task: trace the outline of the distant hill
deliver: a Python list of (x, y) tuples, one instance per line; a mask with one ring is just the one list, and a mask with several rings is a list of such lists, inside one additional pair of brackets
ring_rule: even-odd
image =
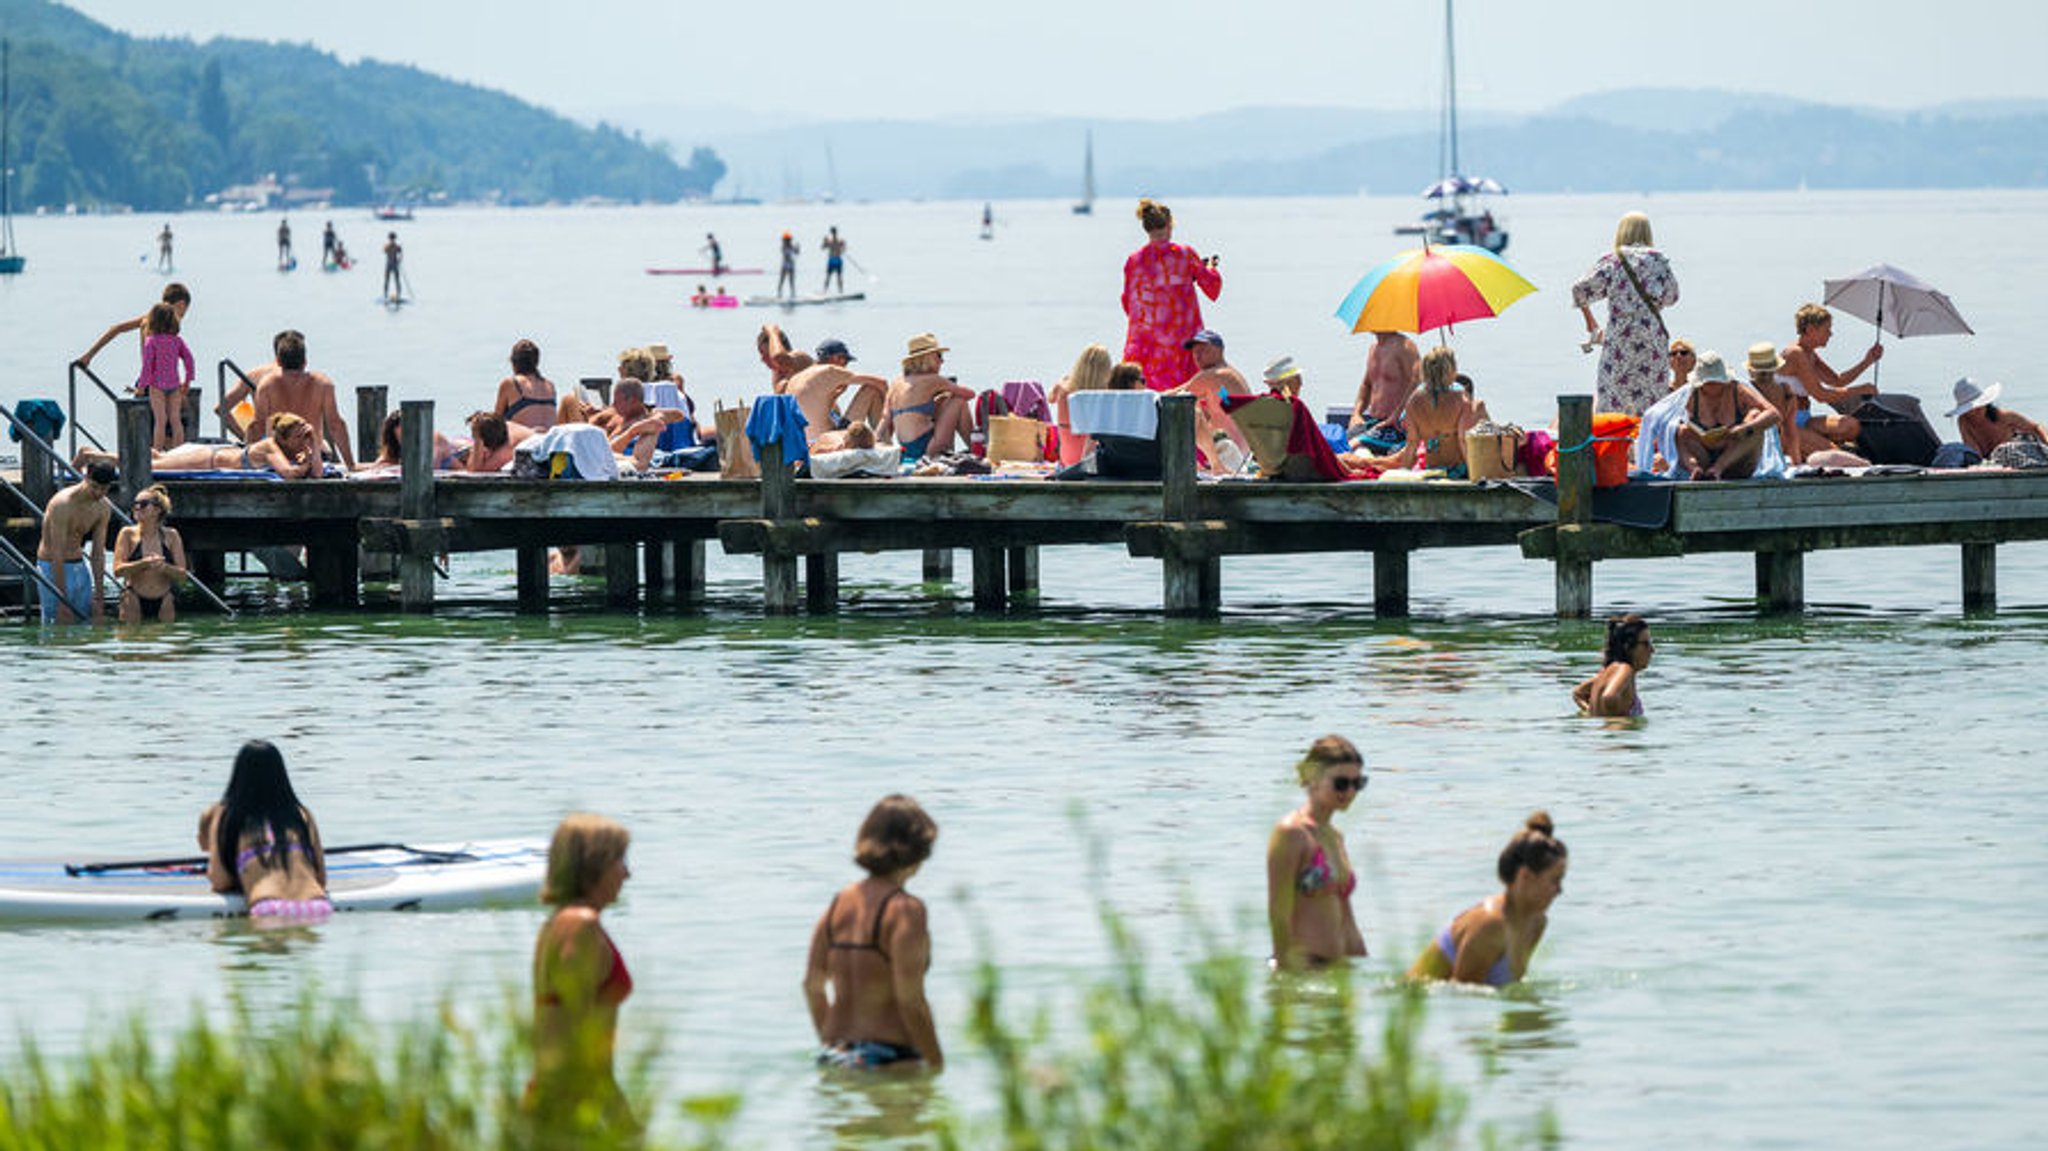
[[(732, 169), (719, 194), (777, 198), (833, 194), (842, 199), (1064, 197), (1080, 192), (1083, 138), (1093, 132), (1098, 194), (1106, 198), (1165, 195), (1407, 194), (1435, 180), (1439, 164), (1435, 113), (1331, 108), (1255, 108), (1177, 121), (1047, 119), (976, 122), (845, 121), (713, 129), (706, 135)], [(1461, 115), (1461, 156), (1468, 171), (1496, 177), (1516, 192), (1836, 188), (2048, 187), (2048, 101), (1976, 102), (1909, 111), (1821, 105), (1773, 95), (1712, 90), (1643, 89), (1586, 95), (1538, 115), (1512, 116), (1475, 110)], [(683, 114), (644, 108), (619, 118), (654, 133)]]
[(50, 0), (0, 0), (0, 31), (12, 42), (12, 152), (16, 208), (126, 206), (149, 211), (185, 207), (222, 188), (274, 176), (288, 189), (327, 189), (334, 203), (359, 204), (381, 199), (483, 199), (517, 203), (597, 199), (669, 201), (710, 190), (725, 167), (710, 149), (696, 147), (682, 164), (667, 149), (610, 126), (585, 127), (504, 94), (375, 61), (347, 64), (311, 47), (230, 40), (144, 39), (118, 33)]

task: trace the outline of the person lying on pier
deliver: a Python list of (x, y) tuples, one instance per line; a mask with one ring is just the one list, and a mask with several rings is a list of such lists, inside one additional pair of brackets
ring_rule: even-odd
[[(808, 440), (814, 443), (824, 433), (860, 424), (873, 426), (882, 422), (884, 403), (890, 385), (888, 380), (876, 375), (852, 372), (849, 367), (854, 357), (845, 341), (834, 338), (823, 341), (816, 349), (816, 364), (799, 371), (786, 382), (783, 392), (795, 398), (807, 421), (805, 432)], [(841, 411), (840, 398), (851, 389), (855, 392)]]
[(939, 373), (947, 349), (932, 332), (912, 336), (902, 361), (903, 374), (888, 384), (880, 438), (900, 445), (905, 461), (952, 453), (956, 439), (971, 448), (974, 423), (974, 391), (957, 383), (954, 379)]
[(1689, 380), (1690, 389), (1684, 402), (1684, 415), (1674, 429), (1676, 454), (1688, 479), (1718, 480), (1753, 476), (1767, 442), (1767, 432), (1780, 423), (1780, 413), (1755, 390), (1732, 379), (1720, 354), (1711, 351), (1700, 354)]
[(137, 522), (121, 529), (112, 550), (112, 572), (125, 585), (118, 610), (121, 623), (136, 623), (150, 617), (168, 624), (176, 619), (174, 586), (187, 578), (185, 553), (179, 532), (164, 523), (171, 511), (171, 497), (161, 485), (151, 485), (135, 497), (132, 509)]
[[(373, 473), (395, 475), (401, 470), (403, 441), (402, 412), (393, 411), (386, 415), (379, 431), (379, 456), (356, 470), (360, 475)], [(459, 465), (457, 444), (438, 430), (433, 434), (434, 467), (436, 471), (455, 470)]]
[(1399, 451), (1384, 456), (1360, 451), (1339, 454), (1338, 461), (1348, 469), (1443, 469), (1448, 478), (1461, 479), (1467, 475), (1464, 434), (1473, 426), (1489, 417), (1485, 403), (1476, 399), (1468, 379), (1461, 389), (1455, 354), (1445, 345), (1427, 351), (1421, 362), (1422, 383), (1408, 400), (1403, 417), (1409, 436)]
[(274, 340), (278, 369), (255, 389), (254, 420), (256, 426), (270, 428), (270, 416), (284, 411), (296, 415), (314, 428), (317, 445), (326, 440), (329, 446), (321, 450), (333, 452), (348, 470), (356, 469), (349, 427), (337, 408), (335, 384), (325, 373), (306, 370), (307, 352), (304, 337), (295, 331), (285, 331)]
[(468, 422), (471, 433), (471, 445), (462, 455), (462, 469), (471, 473), (497, 473), (509, 470), (516, 454), (515, 449), (519, 442), (539, 433), (533, 428), (520, 424), (510, 423), (496, 413), (481, 411), (472, 414)]
[(614, 453), (631, 459), (635, 468), (644, 472), (650, 467), (653, 455), (663, 432), (669, 424), (687, 421), (685, 412), (668, 408), (649, 408), (645, 402), (645, 383), (627, 376), (613, 385), (611, 406), (590, 413), (588, 422), (603, 430)]
[[(167, 451), (151, 451), (152, 471), (270, 471), (286, 479), (319, 478), (324, 466), (315, 444), (312, 426), (292, 413), (281, 412), (270, 417), (269, 435), (247, 445), (188, 443)], [(74, 466), (82, 469), (96, 462), (118, 467), (116, 454), (93, 449), (81, 449), (74, 458)]]
[(1957, 381), (1952, 390), (1957, 404), (1946, 414), (1955, 420), (1965, 444), (1988, 461), (2001, 446), (2017, 441), (2048, 442), (2048, 433), (2040, 424), (2013, 410), (2001, 408), (1994, 402), (2002, 390), (2002, 385), (1995, 382), (1982, 388), (1966, 377)]
[[(1787, 449), (1793, 463), (1803, 462), (1810, 451), (1853, 446), (1861, 433), (1861, 424), (1848, 412), (1879, 391), (1875, 385), (1857, 385), (1852, 382), (1883, 356), (1883, 346), (1874, 343), (1854, 367), (1838, 374), (1818, 354), (1831, 340), (1832, 318), (1827, 308), (1808, 302), (1795, 312), (1796, 342), (1784, 350), (1777, 375), (1794, 394), (1792, 427), (1811, 432), (1828, 442), (1820, 445), (1813, 436), (1801, 435)], [(1841, 414), (1825, 416), (1812, 413), (1810, 405), (1814, 399), (1828, 404)]]

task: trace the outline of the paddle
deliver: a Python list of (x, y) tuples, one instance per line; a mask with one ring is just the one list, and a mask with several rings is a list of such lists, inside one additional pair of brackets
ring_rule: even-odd
[[(118, 871), (184, 868), (203, 869), (209, 861), (204, 856), (63, 865), (68, 876), (92, 875)], [(328, 856), (384, 850), (406, 851), (420, 857), (423, 863), (451, 863), (472, 860), (476, 857), (464, 852), (435, 851), (413, 848), (400, 842), (357, 844), (326, 848), (324, 854)]]

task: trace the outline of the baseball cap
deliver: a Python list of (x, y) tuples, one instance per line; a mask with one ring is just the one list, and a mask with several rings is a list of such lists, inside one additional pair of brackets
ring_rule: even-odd
[(815, 357), (821, 361), (831, 356), (845, 356), (850, 361), (855, 359), (848, 346), (843, 340), (836, 338), (823, 340), (815, 349)]
[(1189, 349), (1198, 344), (1207, 344), (1212, 345), (1220, 349), (1224, 347), (1224, 339), (1213, 330), (1204, 328), (1185, 340), (1181, 346), (1185, 349)]

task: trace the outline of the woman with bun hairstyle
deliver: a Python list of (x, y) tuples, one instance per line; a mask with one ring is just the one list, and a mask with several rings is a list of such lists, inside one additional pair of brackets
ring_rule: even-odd
[(1335, 813), (1348, 809), (1369, 781), (1359, 751), (1348, 739), (1329, 734), (1317, 740), (1295, 767), (1306, 796), (1304, 804), (1278, 821), (1270, 838), (1267, 861), (1269, 918), (1275, 966), (1285, 970), (1323, 967), (1352, 956), (1368, 954), (1349, 899), (1357, 884), (1342, 834), (1333, 826)]
[(1197, 286), (1213, 301), (1220, 295), (1222, 281), (1213, 256), (1205, 260), (1190, 247), (1172, 242), (1173, 216), (1167, 207), (1149, 199), (1140, 200), (1136, 213), (1149, 240), (1126, 259), (1121, 303), (1129, 323), (1122, 359), (1140, 365), (1148, 388), (1162, 392), (1181, 385), (1198, 371), (1191, 352), (1183, 346), (1187, 340), (1205, 327), (1196, 294)]
[(1544, 936), (1549, 906), (1561, 894), (1568, 863), (1567, 848), (1556, 836), (1549, 813), (1540, 810), (1530, 815), (1499, 855), (1497, 871), (1504, 890), (1466, 910), (1444, 927), (1410, 969), (1410, 977), (1503, 987), (1524, 979), (1531, 955)]
[(1583, 715), (1590, 717), (1639, 717), (1645, 713), (1636, 685), (1637, 674), (1648, 666), (1654, 655), (1655, 646), (1650, 636), (1648, 623), (1640, 615), (1628, 614), (1609, 618), (1601, 670), (1575, 687), (1571, 696)]

